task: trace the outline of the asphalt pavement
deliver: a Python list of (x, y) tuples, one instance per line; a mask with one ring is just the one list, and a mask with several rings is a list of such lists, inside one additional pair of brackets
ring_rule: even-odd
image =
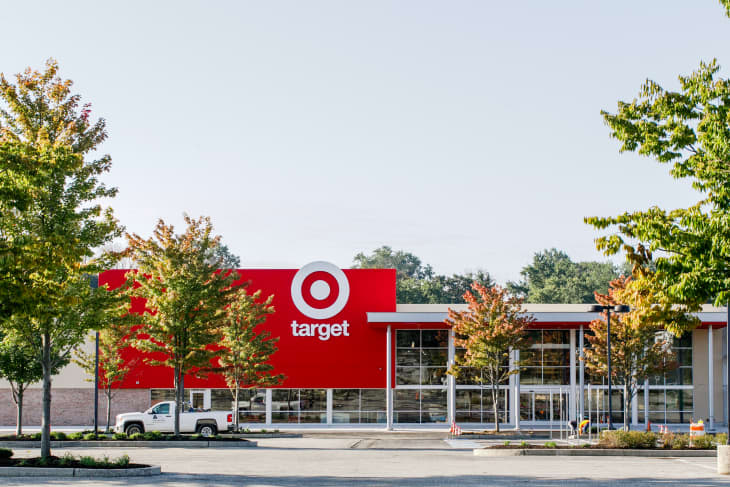
[[(474, 457), (472, 447), (482, 443), (468, 440), (445, 440), (434, 435), (349, 434), (297, 438), (261, 438), (258, 448), (241, 449), (223, 448), (190, 449), (178, 448), (114, 448), (56, 449), (53, 453), (58, 456), (68, 451), (75, 455), (109, 456), (113, 458), (127, 453), (134, 462), (162, 465), (163, 476), (146, 478), (74, 480), (51, 479), (5, 478), (2, 484), (10, 486), (31, 485), (118, 486), (127, 485), (169, 487), (218, 486), (348, 486), (504, 486), (511, 485), (552, 486), (568, 485), (575, 486), (609, 485), (614, 486), (663, 486), (667, 485), (708, 486), (730, 485), (730, 477), (715, 474), (715, 458), (562, 457), (512, 457), (496, 458)], [(16, 448), (16, 457), (38, 456), (38, 450)]]

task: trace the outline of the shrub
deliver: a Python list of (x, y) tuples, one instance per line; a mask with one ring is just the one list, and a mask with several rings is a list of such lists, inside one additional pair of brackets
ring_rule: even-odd
[(113, 439), (116, 440), (124, 440), (128, 439), (128, 438), (127, 434), (123, 432), (118, 432), (120, 433), (114, 433), (113, 435)]
[(725, 433), (722, 433), (715, 435), (714, 439), (716, 445), (723, 445), (727, 444), (728, 435)]
[(192, 435), (191, 434), (191, 439), (195, 440), (199, 440), (199, 439), (203, 438), (201, 434), (196, 433)]
[(42, 433), (41, 435), (40, 431), (39, 433), (35, 433), (31, 435), (30, 436), (32, 440), (37, 440), (35, 441), (41, 440)]
[(520, 447), (525, 448), (529, 447), (528, 446), (528, 443), (525, 441), (521, 441), (520, 446)]
[(699, 449), (714, 449), (714, 438), (710, 435), (704, 435), (702, 436), (697, 436), (692, 439), (692, 448)]
[(607, 431), (602, 432), (599, 441), (599, 446), (606, 448), (631, 449), (647, 449), (656, 448), (658, 439), (657, 435), (651, 432), (631, 431), (614, 430), (612, 431)]
[(684, 449), (688, 448), (689, 444), (689, 435), (685, 434), (675, 434), (672, 439), (671, 444), (671, 449), (677, 450)]
[(83, 440), (87, 441), (96, 440), (98, 439), (98, 435), (92, 432), (93, 433), (87, 433), (83, 435)]
[(507, 441), (504, 441), (504, 446), (509, 446), (511, 442), (509, 440), (505, 440)]
[(8, 459), (12, 457), (13, 456), (13, 452), (11, 449), (1, 448), (0, 449), (0, 459)]
[(54, 440), (58, 440), (60, 441), (67, 440), (67, 434), (63, 432), (57, 431), (55, 432), (51, 432), (51, 438)]
[(70, 452), (66, 452), (63, 457), (59, 458), (58, 463), (61, 466), (69, 466), (73, 464), (76, 459)]
[(141, 440), (145, 438), (143, 433), (134, 433), (128, 437), (131, 440)]
[(82, 432), (75, 432), (68, 435), (68, 439), (73, 440), (79, 440), (83, 439), (84, 433)]
[(90, 456), (82, 456), (79, 460), (79, 462), (82, 466), (87, 467), (94, 467), (98, 464), (97, 463), (96, 459)]
[(154, 431), (150, 431), (143, 434), (144, 439), (153, 441), (162, 439), (162, 435), (163, 436), (161, 432), (156, 430)]
[(113, 462), (115, 466), (120, 467), (126, 467), (130, 464), (130, 459), (128, 455), (124, 454), (118, 458)]
[(557, 446), (556, 442), (552, 441), (547, 441), (544, 446), (548, 448), (556, 448)]

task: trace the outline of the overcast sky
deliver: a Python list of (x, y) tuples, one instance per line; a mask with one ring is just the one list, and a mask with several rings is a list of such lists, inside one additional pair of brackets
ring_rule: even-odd
[(120, 189), (112, 205), (127, 230), (149, 236), (158, 217), (180, 225), (183, 213), (212, 216), (216, 229), (247, 267), (297, 267), (314, 260), (327, 260), (349, 268), (354, 254), (386, 244), (415, 253), (442, 274), (484, 268), (501, 282), (516, 278), (535, 252), (550, 247), (564, 249), (574, 260), (606, 260), (594, 248), (595, 231), (582, 222), (585, 215), (610, 215), (654, 205), (674, 208), (697, 200), (687, 182), (671, 180), (666, 167), (632, 154), (620, 154), (600, 116), (600, 109), (615, 110), (617, 100), (632, 100), (647, 77), (674, 89), (678, 74), (690, 73), (700, 61), (715, 58), (730, 67), (730, 23), (716, 0), (528, 1), (234, 1), (142, 2), (4, 1), (0, 18), (0, 70), (8, 76), (29, 66), (40, 68), (49, 56), (59, 60), (63, 76), (75, 80), (75, 89), (108, 124), (109, 138), (102, 148), (113, 156), (113, 170), (104, 180)]

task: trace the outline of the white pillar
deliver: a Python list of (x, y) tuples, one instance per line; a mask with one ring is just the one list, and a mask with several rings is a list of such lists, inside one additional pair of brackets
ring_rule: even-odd
[(584, 391), (585, 385), (585, 372), (584, 349), (584, 329), (583, 325), (580, 325), (579, 332), (579, 355), (580, 359), (579, 368), (579, 420), (583, 420), (585, 417), (585, 395)]
[(709, 425), (709, 429), (714, 431), (714, 362), (713, 329), (711, 325), (708, 328), (708, 385)]
[(570, 342), (570, 400), (568, 410), (568, 420), (571, 420), (577, 417), (576, 406), (576, 354), (576, 347), (575, 330), (569, 330)]
[(391, 431), (393, 428), (393, 402), (392, 377), (392, 340), (391, 325), (387, 325), (387, 329), (386, 348), (387, 346), (386, 361), (386, 430)]
[(266, 409), (265, 416), (265, 420), (267, 425), (272, 425), (272, 389), (266, 389), (265, 394)]
[[(514, 422), (515, 430), (520, 430), (520, 408), (521, 404), (520, 399), (520, 374), (518, 373), (513, 375), (514, 379), (514, 389), (513, 393), (514, 403), (513, 407), (514, 413)], [(514, 362), (519, 365), (520, 357), (520, 350), (514, 350)]]
[[(448, 375), (447, 380), (447, 385), (448, 389), (447, 394), (447, 405), (449, 421), (451, 423), (456, 423), (456, 386), (455, 377), (452, 375)], [(455, 334), (452, 328), (449, 333), (448, 344), (448, 366), (453, 367), (455, 363), (455, 344), (454, 342)]]
[(333, 424), (333, 389), (326, 389), (326, 423), (329, 425)]

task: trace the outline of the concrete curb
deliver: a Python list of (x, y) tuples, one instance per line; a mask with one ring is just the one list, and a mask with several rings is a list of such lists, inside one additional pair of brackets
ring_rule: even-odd
[(716, 450), (651, 450), (629, 449), (593, 449), (585, 448), (563, 449), (510, 449), (480, 448), (472, 450), (475, 456), (494, 457), (531, 456), (619, 456), (646, 457), (714, 457), (717, 455)]
[(0, 467), (0, 477), (105, 477), (144, 477), (157, 475), (161, 474), (161, 466), (151, 466), (149, 467), (122, 469), (97, 469), (75, 468), (51, 468), (29, 467)]
[[(143, 440), (131, 441), (121, 441), (117, 440), (101, 441), (89, 440), (91, 441), (80, 441), (69, 440), (65, 441), (51, 441), (51, 448), (137, 448), (246, 448), (257, 447), (257, 442), (248, 440), (238, 442), (232, 441), (202, 440), (158, 441), (147, 441)], [(0, 442), (0, 448), (23, 449), (35, 449), (40, 448), (40, 441), (22, 441), (8, 441)]]

